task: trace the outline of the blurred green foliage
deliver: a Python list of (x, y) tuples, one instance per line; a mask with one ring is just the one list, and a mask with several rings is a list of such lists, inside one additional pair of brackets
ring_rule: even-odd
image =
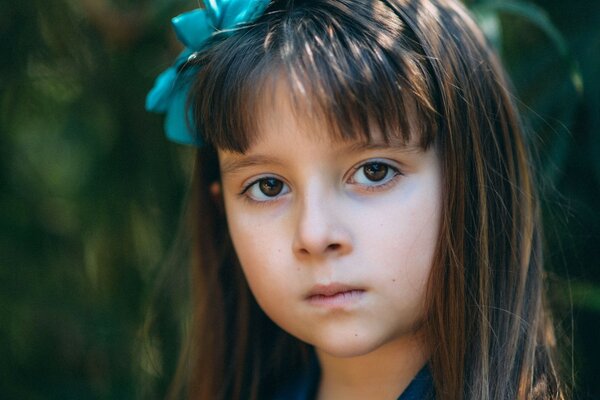
[[(0, 399), (106, 399), (159, 398), (166, 389), (175, 364), (185, 307), (186, 278), (184, 249), (174, 247), (192, 164), (192, 151), (166, 142), (163, 137), (161, 117), (144, 112), (144, 98), (156, 75), (169, 64), (179, 49), (167, 21), (179, 12), (196, 7), (194, 2), (179, 0), (55, 0), (1, 1), (0, 23), (0, 267)], [(503, 57), (512, 79), (539, 155), (546, 235), (550, 293), (567, 361), (574, 358), (573, 377), (576, 381), (576, 399), (600, 398), (597, 361), (600, 351), (595, 335), (600, 328), (599, 212), (600, 172), (600, 2), (547, 0), (530, 1), (466, 1)]]

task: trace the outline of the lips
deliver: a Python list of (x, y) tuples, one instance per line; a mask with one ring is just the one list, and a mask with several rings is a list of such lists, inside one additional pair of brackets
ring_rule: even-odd
[(365, 291), (364, 289), (359, 287), (336, 283), (325, 285), (315, 285), (306, 297), (309, 302), (314, 305), (332, 307), (336, 308), (350, 305), (361, 298)]

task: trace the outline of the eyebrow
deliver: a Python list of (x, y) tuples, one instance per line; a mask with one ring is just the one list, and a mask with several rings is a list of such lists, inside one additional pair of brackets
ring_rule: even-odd
[(264, 155), (252, 155), (246, 156), (233, 158), (229, 160), (224, 160), (221, 165), (221, 175), (231, 174), (241, 169), (242, 169), (258, 165), (271, 164), (281, 165), (282, 164), (281, 160), (275, 157)]
[[(222, 161), (221, 168), (221, 175), (233, 174), (239, 170), (259, 165), (271, 164), (272, 165), (283, 165), (282, 159), (267, 155), (258, 154), (245, 156), (235, 157), (229, 160)], [(344, 154), (351, 153), (359, 153), (363, 151), (376, 150), (387, 150), (392, 149), (407, 152), (417, 152), (422, 150), (418, 145), (404, 144), (398, 145), (382, 143), (376, 143), (360, 142), (344, 146), (336, 151), (336, 156), (340, 157)]]

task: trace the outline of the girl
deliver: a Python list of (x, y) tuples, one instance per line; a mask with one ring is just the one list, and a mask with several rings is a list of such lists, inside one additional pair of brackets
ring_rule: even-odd
[(170, 139), (199, 146), (194, 184), (193, 325), (170, 396), (178, 397), (184, 390), (191, 399), (564, 399), (553, 355), (553, 329), (544, 305), (539, 212), (521, 125), (502, 69), (481, 32), (461, 5), (452, 0), (309, 0), (239, 1), (211, 0), (202, 8), (174, 19), (175, 29), (186, 48), (173, 67), (161, 75), (146, 104), (150, 110), (167, 112), (166, 129)]

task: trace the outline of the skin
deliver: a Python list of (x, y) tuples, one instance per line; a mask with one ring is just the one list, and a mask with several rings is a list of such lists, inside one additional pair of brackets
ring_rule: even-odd
[[(378, 137), (368, 146), (362, 141), (332, 141), (324, 125), (296, 118), (285, 96), (279, 90), (275, 109), (262, 119), (260, 135), (245, 154), (219, 151), (219, 160), (222, 173), (222, 191), (230, 233), (243, 270), (255, 298), (267, 315), (284, 330), (315, 347), (322, 371), (318, 399), (396, 399), (426, 362), (429, 352), (423, 343), (419, 325), (423, 318), (425, 289), (437, 241), (440, 217), (440, 169), (435, 150), (424, 151), (413, 144), (403, 145), (400, 141), (386, 145)], [(342, 284), (355, 291), (335, 304), (315, 302), (310, 295), (317, 285), (328, 285), (333, 283)]]

